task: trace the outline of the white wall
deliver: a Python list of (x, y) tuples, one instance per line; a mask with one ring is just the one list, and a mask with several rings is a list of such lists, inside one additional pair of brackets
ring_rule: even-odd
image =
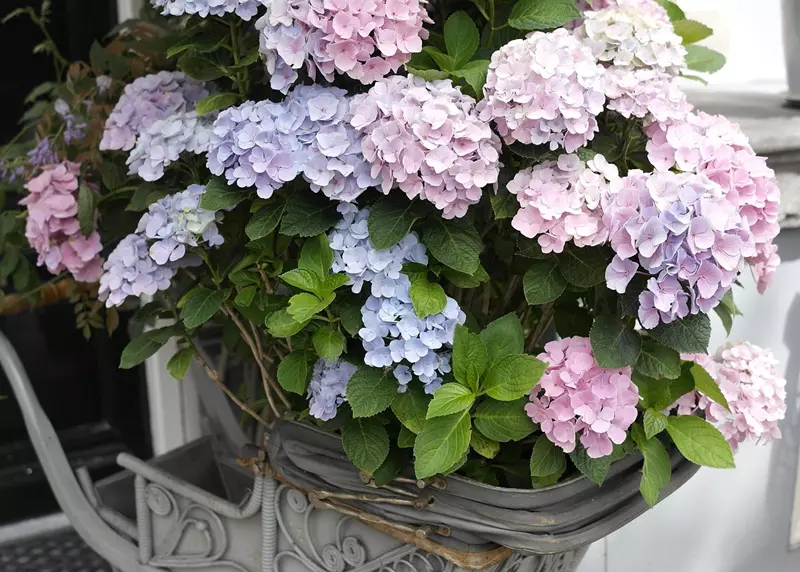
[(121, 22), (138, 16), (139, 11), (143, 5), (144, 0), (117, 0), (118, 20)]

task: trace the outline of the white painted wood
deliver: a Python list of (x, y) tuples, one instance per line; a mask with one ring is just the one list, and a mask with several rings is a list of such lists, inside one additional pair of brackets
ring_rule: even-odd
[(143, 0), (117, 0), (118, 20), (121, 22), (137, 17), (143, 5)]

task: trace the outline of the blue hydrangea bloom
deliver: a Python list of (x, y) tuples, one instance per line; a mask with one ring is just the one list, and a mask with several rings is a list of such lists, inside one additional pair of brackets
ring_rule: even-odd
[(229, 184), (243, 188), (256, 187), (259, 197), (268, 198), (278, 189), (301, 174), (314, 192), (321, 192), (331, 199), (343, 201), (352, 201), (368, 188), (377, 185), (379, 181), (373, 178), (361, 152), (360, 137), (346, 120), (349, 106), (345, 90), (317, 85), (296, 87), (281, 103), (263, 102), (247, 102), (239, 106), (222, 111), (214, 124), (207, 165), (212, 174), (225, 176)]
[(145, 238), (137, 234), (130, 234), (121, 241), (109, 256), (103, 267), (104, 272), (100, 279), (99, 292), (99, 299), (105, 302), (108, 307), (121, 305), (128, 296), (139, 297), (143, 295), (152, 295), (161, 290), (167, 290), (177, 270), (172, 266), (159, 265), (149, 255), (147, 242)]
[(308, 390), (310, 415), (318, 419), (325, 421), (335, 418), (338, 408), (346, 399), (346, 387), (349, 380), (356, 371), (357, 367), (341, 359), (334, 360), (320, 359), (315, 364)]
[(263, 4), (263, 0), (151, 0), (152, 5), (158, 8), (162, 8), (162, 14), (168, 16), (197, 15), (204, 18), (210, 16), (223, 16), (229, 13), (234, 13), (244, 20), (248, 21), (257, 15), (259, 7)]
[(205, 185), (192, 185), (183, 191), (163, 198), (150, 206), (148, 211), (140, 220), (136, 231), (147, 238), (154, 240), (149, 251), (151, 258), (158, 264), (163, 265), (181, 260), (186, 255), (186, 246), (193, 247), (203, 244), (207, 246), (219, 246), (225, 241), (219, 231), (216, 223), (221, 220), (222, 214), (204, 209), (198, 205), (205, 191)]

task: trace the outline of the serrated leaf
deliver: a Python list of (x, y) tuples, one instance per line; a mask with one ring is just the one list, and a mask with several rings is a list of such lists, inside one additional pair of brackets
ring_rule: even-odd
[(671, 464), (670, 459), (662, 443), (656, 438), (647, 438), (641, 425), (635, 423), (631, 428), (631, 435), (644, 459), (644, 463), (640, 485), (640, 492), (647, 503), (651, 508), (657, 503), (660, 490), (668, 485), (671, 477)]
[(500, 445), (498, 442), (488, 438), (475, 428), (473, 428), (470, 441), (470, 445), (475, 452), (487, 459), (493, 459), (499, 453)]
[(78, 204), (78, 219), (81, 233), (84, 237), (88, 237), (94, 232), (95, 204), (95, 193), (85, 185), (81, 185), (79, 189)]
[(696, 464), (716, 468), (734, 468), (735, 464), (732, 451), (730, 446), (718, 429), (703, 419), (690, 415), (683, 415), (668, 418), (667, 431), (682, 455), (688, 460)]
[(132, 339), (122, 352), (119, 369), (129, 369), (138, 365), (154, 354), (170, 339), (183, 333), (183, 329), (177, 325), (147, 331)]
[(444, 71), (452, 71), (456, 66), (455, 59), (451, 56), (442, 52), (434, 46), (423, 46), (423, 52), (432, 58), (439, 68)]
[(191, 329), (198, 327), (212, 318), (221, 308), (223, 304), (230, 294), (230, 290), (214, 290), (203, 287), (197, 287), (192, 290), (183, 298), (182, 319), (186, 328)]
[(432, 315), (437, 314), (443, 311), (447, 302), (447, 297), (443, 289), (439, 284), (431, 282), (424, 278), (413, 281), (410, 288), (409, 293), (416, 315), (422, 319)]
[(224, 92), (220, 93), (214, 93), (200, 100), (196, 106), (196, 112), (198, 116), (202, 116), (226, 109), (235, 105), (239, 102), (239, 95), (233, 93)]
[(645, 412), (643, 420), (643, 425), (646, 436), (649, 440), (666, 429), (668, 421), (667, 416), (659, 411), (649, 408)]
[(376, 471), (383, 463), (389, 454), (390, 447), (388, 435), (385, 428), (377, 420), (367, 419), (355, 419), (345, 424), (342, 430), (342, 444), (346, 454), (356, 467), (370, 474)]
[(681, 37), (684, 45), (692, 44), (700, 41), (712, 35), (713, 31), (711, 28), (697, 21), (693, 20), (684, 19), (673, 22), (675, 33)]
[(514, 217), (519, 209), (519, 204), (515, 195), (509, 192), (505, 187), (501, 187), (496, 193), (490, 195), (490, 200), (495, 218), (498, 220)]
[(471, 408), (475, 400), (475, 395), (472, 390), (462, 385), (455, 383), (446, 383), (437, 389), (428, 407), (426, 419), (430, 419), (460, 412)]
[(337, 358), (344, 352), (345, 346), (345, 338), (339, 331), (329, 327), (324, 327), (317, 330), (312, 336), (312, 343), (316, 352), (319, 357), (333, 360)]
[(661, 323), (649, 332), (651, 336), (667, 346), (680, 353), (707, 353), (711, 334), (710, 320), (706, 314), (699, 313), (675, 320), (669, 324)]
[(644, 406), (650, 408), (660, 411), (668, 408), (678, 399), (685, 394), (694, 389), (694, 381), (688, 370), (682, 371), (680, 376), (675, 379), (655, 379), (644, 376), (637, 372), (634, 372), (633, 379), (638, 388), (640, 397)]
[(681, 363), (680, 354), (672, 349), (651, 338), (647, 338), (642, 341), (641, 351), (635, 365), (635, 369), (646, 376), (656, 379), (664, 378), (671, 379), (676, 379), (681, 373)]
[(730, 407), (728, 402), (721, 390), (719, 385), (705, 368), (696, 363), (691, 366), (690, 371), (695, 383), (695, 389), (704, 395), (717, 403), (730, 412)]
[(327, 276), (333, 263), (334, 257), (329, 241), (326, 235), (322, 234), (307, 239), (302, 249), (298, 263), (298, 267), (312, 272), (321, 277)]
[(714, 73), (720, 70), (726, 64), (726, 59), (724, 55), (716, 51), (701, 45), (689, 45), (685, 47), (687, 51), (686, 62), (689, 69), (702, 72), (710, 73)]
[(260, 208), (250, 219), (245, 229), (247, 236), (252, 240), (257, 240), (267, 236), (277, 228), (285, 209), (285, 204), (281, 202), (271, 202)]
[(538, 382), (547, 367), (546, 363), (531, 355), (520, 354), (506, 356), (495, 362), (489, 370), (482, 384), (483, 389), (489, 397), (501, 401), (513, 401), (529, 394), (532, 389)]
[(323, 284), (318, 275), (310, 270), (301, 268), (297, 268), (281, 274), (280, 278), (289, 285), (313, 293), (321, 293)]
[(309, 320), (303, 322), (299, 322), (285, 309), (277, 311), (267, 316), (265, 323), (269, 332), (273, 337), (282, 338), (288, 338), (298, 333), (307, 325)]
[(397, 394), (397, 382), (388, 370), (379, 369), (366, 366), (361, 366), (353, 375), (348, 382), (346, 392), (348, 401), (352, 410), (354, 418), (370, 417), (383, 411), (391, 406)]
[(457, 325), (455, 330), (453, 343), (452, 366), (455, 379), (463, 386), (471, 388), (473, 392), (478, 391), (479, 381), (488, 366), (488, 354), (486, 346), (480, 336), (471, 332), (463, 325)]
[(658, 0), (659, 4), (660, 4), (666, 9), (669, 19), (673, 22), (685, 19), (686, 16), (682, 9), (675, 3), (669, 0)]
[(485, 59), (471, 61), (452, 71), (452, 75), (464, 79), (467, 83), (475, 92), (478, 98), (481, 98), (483, 94), (483, 88), (487, 77), (490, 61)]
[(184, 348), (176, 352), (169, 360), (166, 367), (169, 374), (174, 378), (178, 380), (183, 380), (194, 356), (194, 349), (189, 347), (190, 348)]
[(635, 331), (625, 326), (624, 322), (617, 316), (607, 315), (600, 315), (595, 317), (590, 334), (591, 344), (595, 359), (600, 367), (608, 369), (615, 369), (634, 365), (639, 357), (642, 340), (640, 335)]
[(410, 384), (404, 393), (397, 393), (391, 404), (391, 410), (401, 423), (405, 427), (413, 433), (418, 434), (422, 429), (425, 424), (427, 411), (431, 400), (431, 396), (425, 393), (419, 385), (415, 384)]
[(578, 446), (570, 455), (570, 459), (577, 469), (588, 479), (598, 485), (602, 485), (610, 469), (612, 460), (610, 456), (595, 458), (590, 457), (584, 446)]
[(257, 292), (257, 287), (253, 284), (242, 289), (237, 295), (234, 300), (234, 304), (238, 307), (248, 307), (252, 304), (254, 299)]
[(248, 198), (248, 194), (244, 190), (238, 189), (228, 186), (224, 179), (215, 176), (208, 184), (200, 200), (200, 207), (211, 211), (226, 210), (230, 210), (236, 207), (239, 203)]
[(608, 261), (602, 249), (595, 247), (575, 247), (570, 244), (565, 247), (564, 251), (559, 257), (561, 274), (570, 284), (583, 288), (588, 288), (605, 282), (605, 272)]
[(489, 277), (484, 268), (479, 265), (477, 271), (471, 275), (456, 271), (452, 269), (445, 267), (442, 270), (441, 275), (450, 282), (450, 283), (459, 288), (474, 288), (487, 281)]
[(283, 235), (306, 237), (316, 236), (329, 230), (339, 219), (339, 215), (336, 209), (336, 203), (321, 195), (296, 191), (290, 194), (286, 202), (285, 214), (280, 227), (280, 231)]
[(519, 0), (513, 7), (509, 16), (508, 23), (511, 27), (521, 30), (546, 30), (558, 28), (580, 16), (574, 0)]
[(533, 305), (539, 305), (554, 301), (565, 291), (567, 284), (560, 271), (558, 265), (558, 261), (554, 258), (549, 258), (544, 260), (534, 262), (525, 274), (523, 278), (523, 290), (528, 304)]
[(306, 322), (311, 319), (315, 315), (328, 307), (335, 298), (335, 294), (329, 293), (321, 297), (314, 294), (304, 292), (290, 297), (288, 308), (286, 310), (293, 319), (298, 322)]
[(403, 448), (413, 448), (415, 443), (416, 438), (416, 434), (412, 432), (405, 426), (401, 426), (400, 430), (398, 434), (397, 443), (398, 447)]
[(303, 350), (296, 350), (288, 354), (280, 362), (277, 369), (277, 379), (282, 388), (289, 392), (301, 395), (305, 395), (307, 386), (311, 373), (311, 369), (307, 353)]
[(189, 76), (200, 81), (212, 81), (225, 76), (225, 70), (220, 66), (208, 58), (190, 54), (184, 54), (178, 61), (178, 67)]
[(387, 485), (400, 475), (407, 465), (409, 460), (407, 453), (400, 450), (398, 445), (397, 447), (390, 447), (390, 452), (379, 468), (372, 473), (373, 479), (376, 486), (381, 487)]
[(466, 218), (446, 220), (438, 217), (432, 220), (428, 219), (425, 226), (422, 240), (434, 257), (443, 264), (457, 271), (472, 274), (476, 271), (479, 265), (479, 258), (483, 248), (483, 244), (480, 236), (470, 221)]
[(466, 12), (462, 11), (458, 11), (451, 15), (446, 21), (444, 25), (444, 38), (448, 54), (455, 60), (456, 67), (459, 67), (468, 62), (478, 49), (480, 40), (480, 36), (476, 25)]
[(566, 467), (566, 458), (564, 451), (551, 442), (545, 435), (541, 435), (536, 441), (530, 459), (530, 471), (532, 477), (545, 477), (555, 474), (562, 474)]
[(531, 434), (537, 427), (530, 418), (525, 411), (525, 405), (529, 402), (527, 398), (522, 398), (515, 401), (505, 402), (488, 399), (484, 400), (477, 408), (474, 421), (476, 428), (485, 436), (501, 443), (512, 441), (519, 441)]
[(368, 227), (370, 239), (377, 250), (385, 250), (395, 245), (411, 232), (414, 222), (421, 217), (416, 203), (392, 194), (380, 199), (370, 207), (370, 213), (368, 219)]
[(494, 363), (509, 355), (520, 354), (524, 352), (524, 334), (523, 329), (518, 317), (515, 314), (511, 313), (505, 315), (491, 323), (479, 334), (486, 347), (488, 359), (488, 367), (492, 367)]
[(360, 329), (363, 325), (363, 320), (361, 312), (362, 303), (356, 299), (350, 298), (340, 304), (339, 315), (342, 325), (349, 335), (355, 337)]
[(415, 441), (414, 452), (416, 477), (420, 479), (429, 477), (449, 470), (460, 461), (469, 448), (471, 433), (470, 416), (468, 410), (459, 413), (435, 418), (428, 420)]

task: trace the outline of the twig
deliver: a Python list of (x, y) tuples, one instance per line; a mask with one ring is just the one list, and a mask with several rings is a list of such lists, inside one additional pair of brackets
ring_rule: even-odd
[(542, 314), (535, 328), (527, 345), (526, 350), (528, 352), (532, 351), (537, 345), (541, 336), (543, 335), (550, 326), (553, 320), (554, 306), (553, 302), (550, 302), (542, 306)]
[[(291, 404), (283, 393), (280, 387), (265, 367), (262, 372), (271, 387), (272, 387), (287, 409), (291, 409)], [(250, 321), (250, 326), (252, 335), (255, 340), (258, 352), (258, 358), (263, 362), (267, 360), (272, 361), (265, 355), (260, 336), (254, 324)]]
[(246, 404), (239, 399), (222, 381), (217, 373), (205, 360), (197, 349), (195, 347), (195, 357), (209, 376), (225, 393), (240, 409), (249, 415), (260, 424), (269, 428), (269, 424), (259, 415)]

